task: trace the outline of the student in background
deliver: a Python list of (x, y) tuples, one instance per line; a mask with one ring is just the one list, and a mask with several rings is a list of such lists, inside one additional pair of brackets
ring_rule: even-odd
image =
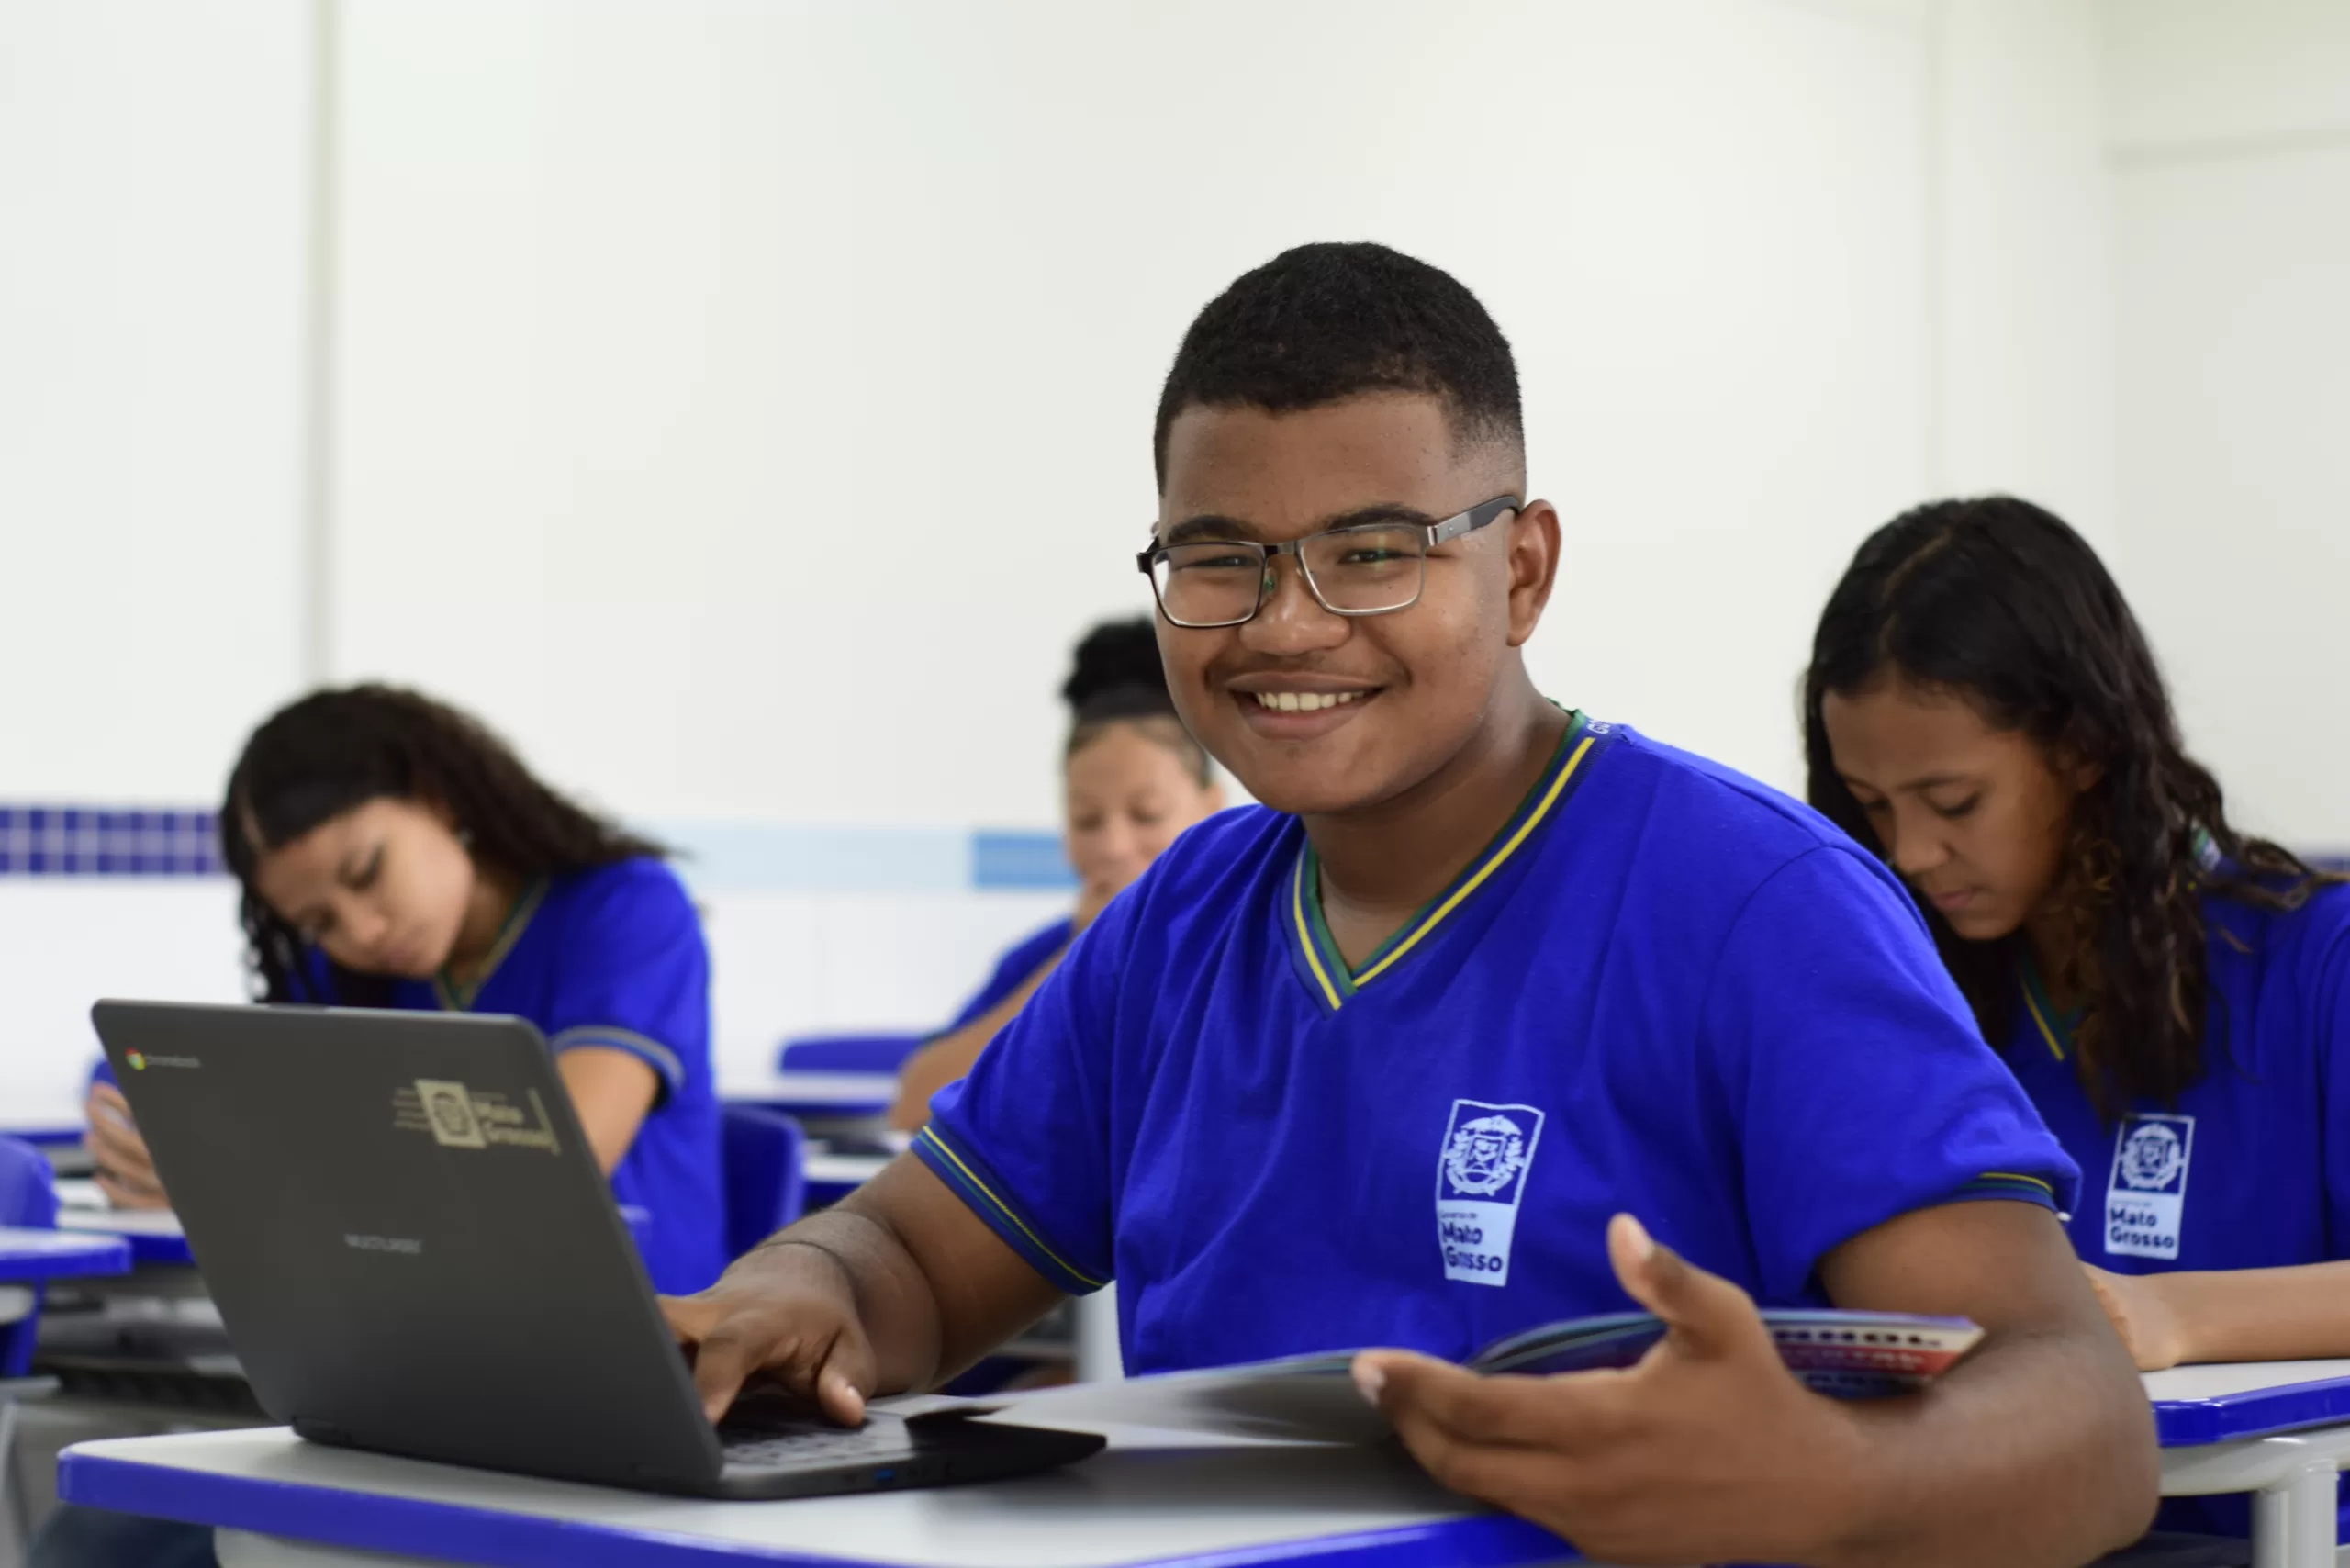
[[(2066, 1565), (2136, 1536), (2154, 1507), (2158, 1467), (2148, 1406), (2057, 1224), (2076, 1174), (1976, 1032), (1897, 879), (1813, 812), (1710, 763), (1547, 701), (1522, 657), (1561, 575), (1561, 520), (1528, 492), (1517, 376), (1508, 342), (1458, 280), (1379, 245), (1293, 249), (1239, 279), (1193, 321), (1163, 386), (1155, 437), (1160, 512), (1147, 550), (1169, 684), (1189, 729), (1263, 806), (1223, 813), (1186, 835), (1102, 913), (900, 1158), (863, 1188), (737, 1261), (710, 1292), (665, 1304), (712, 1416), (762, 1371), (852, 1424), (872, 1394), (932, 1385), (1071, 1294), (1116, 1280), (1125, 1366), (1139, 1373), (1373, 1344), (1460, 1358), (1504, 1331), (1639, 1304), (1672, 1330), (1632, 1371), (1493, 1379), (1400, 1349), (1359, 1356), (1356, 1380), (1439, 1481), (1541, 1522), (1606, 1562)], [(1846, 1405), (1808, 1393), (1784, 1366), (1756, 1301), (1966, 1315), (1987, 1330), (1978, 1349), (1920, 1395)], [(1616, 590), (1572, 576), (1570, 599)]]
[[(538, 780), (498, 737), (465, 715), (414, 692), (366, 686), (313, 693), (280, 711), (253, 733), (230, 778), (219, 822), (226, 861), (241, 884), (241, 920), (262, 1002), (507, 1013), (531, 1019), (548, 1038), (580, 1123), (619, 1199), (651, 1212), (644, 1260), (657, 1289), (694, 1289), (711, 1281), (724, 1265), (717, 1106), (711, 1067), (707, 954), (695, 910), (658, 849), (583, 810)], [(91, 1088), (89, 1140), (101, 1186), (118, 1206), (165, 1206), (169, 1202), (118, 1087), (102, 1077)]]
[(1061, 960), (1070, 942), (1182, 832), (1223, 808), (1224, 797), (1206, 753), (1176, 715), (1150, 620), (1138, 618), (1098, 625), (1079, 644), (1062, 695), (1071, 710), (1071, 726), (1064, 751), (1064, 845), (1081, 888), (1073, 913), (1023, 940), (1003, 956), (986, 985), (941, 1036), (925, 1044), (903, 1067), (891, 1125), (911, 1131), (927, 1121), (931, 1095), (968, 1073), (988, 1042), (1010, 1021)]
[(2217, 779), (2188, 754), (2153, 652), (2115, 583), (2086, 543), (2053, 515), (2021, 500), (1996, 498), (1928, 504), (1895, 520), (1863, 543), (1822, 614), (1805, 689), (1810, 801), (1908, 880), (1976, 1018), (2086, 1176), (2069, 1230), (2102, 1304), (2140, 1365), (2350, 1356), (2350, 888), (2230, 821)]

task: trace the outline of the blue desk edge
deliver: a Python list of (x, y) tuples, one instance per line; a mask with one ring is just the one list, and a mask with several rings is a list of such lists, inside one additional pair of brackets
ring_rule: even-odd
[(2154, 1403), (2159, 1444), (2166, 1449), (2247, 1439), (2304, 1428), (2350, 1422), (2350, 1376), (2193, 1400), (2160, 1401)]
[(130, 1271), (134, 1250), (125, 1238), (109, 1233), (0, 1227), (0, 1282), (24, 1283), (58, 1278), (123, 1274)]
[(184, 1235), (158, 1235), (137, 1232), (128, 1233), (91, 1230), (74, 1233), (96, 1238), (112, 1237), (127, 1244), (130, 1263), (182, 1267), (194, 1267), (195, 1258), (191, 1245)]
[[(61, 1499), (84, 1506), (342, 1546), (496, 1568), (560, 1560), (571, 1568), (704, 1568), (712, 1562), (735, 1561), (799, 1568), (875, 1568), (876, 1561), (715, 1541), (651, 1529), (619, 1529), (566, 1519), (251, 1477), (221, 1475), (68, 1450), (59, 1460), (58, 1488)], [(1522, 1519), (1491, 1515), (1125, 1563), (1123, 1568), (1234, 1568), (1310, 1560), (1315, 1568), (1421, 1568), (1436, 1551), (1452, 1568), (1507, 1568), (1578, 1561), (1557, 1537)]]

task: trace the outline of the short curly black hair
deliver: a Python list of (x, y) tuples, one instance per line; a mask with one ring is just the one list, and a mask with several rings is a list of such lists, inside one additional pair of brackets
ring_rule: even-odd
[(1186, 407), (1251, 407), (1279, 413), (1315, 408), (1364, 393), (1393, 390), (1433, 394), (1448, 405), (1458, 440), (1522, 442), (1522, 416), (1516, 364), (1509, 344), (1485, 308), (1462, 284), (1440, 269), (1375, 242), (1323, 242), (1294, 247), (1243, 275), (1201, 311), (1184, 337), (1164, 385), (1156, 420), (1154, 455), (1158, 485), (1165, 488), (1169, 431)]

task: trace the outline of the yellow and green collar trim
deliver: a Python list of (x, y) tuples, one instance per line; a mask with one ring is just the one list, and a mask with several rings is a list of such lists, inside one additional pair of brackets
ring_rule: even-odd
[(2074, 1029), (2081, 1017), (2079, 1012), (2061, 1012), (2049, 997), (2035, 964), (2028, 955), (2018, 958), (2016, 969), (2028, 1015), (2038, 1036), (2055, 1060), (2063, 1061), (2068, 1058)]
[(1398, 965), (1528, 844), (1542, 826), (1560, 814), (1564, 801), (1586, 774), (1591, 756), (1613, 737), (1612, 728), (1592, 726), (1580, 712), (1571, 712), (1568, 727), (1545, 770), (1508, 822), (1452, 884), (1427, 902), (1366, 958), (1360, 969), (1350, 969), (1340, 955), (1323, 915), (1318, 860), (1309, 841), (1302, 848), (1287, 886), (1283, 924), (1292, 939), (1298, 969), (1319, 1001), (1333, 1013), (1359, 990)]
[(528, 885), (509, 911), (486, 958), (472, 978), (462, 984), (454, 980), (444, 967), (431, 981), (435, 997), (443, 1011), (470, 1011), (491, 978), (505, 960), (543, 903), (549, 883), (543, 877)]

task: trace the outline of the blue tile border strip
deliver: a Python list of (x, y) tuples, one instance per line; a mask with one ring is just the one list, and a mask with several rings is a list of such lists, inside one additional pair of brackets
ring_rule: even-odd
[[(757, 823), (649, 823), (653, 835), (680, 851), (679, 870), (696, 887), (891, 892), (1046, 891), (1075, 888), (1056, 833), (947, 827), (811, 826)], [(215, 814), (209, 811), (40, 805), (0, 805), (0, 877), (216, 877), (223, 875)]]
[(125, 809), (62, 806), (0, 806), (0, 876), (87, 876), (185, 877), (222, 875), (216, 815), (208, 811)]
[(1061, 840), (1056, 834), (981, 830), (971, 834), (971, 884), (979, 889), (1008, 890), (1060, 890), (1076, 888), (1076, 879), (1065, 857)]

